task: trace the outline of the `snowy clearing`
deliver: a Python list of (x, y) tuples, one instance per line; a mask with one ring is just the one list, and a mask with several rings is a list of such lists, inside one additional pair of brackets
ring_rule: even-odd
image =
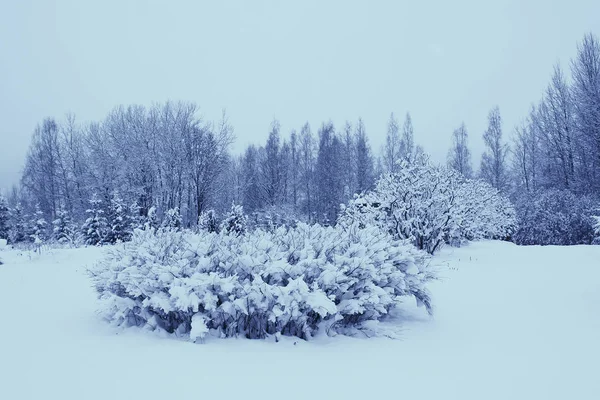
[(430, 285), (436, 314), (431, 319), (424, 311), (410, 308), (405, 317), (403, 340), (379, 338), (320, 337), (308, 343), (291, 337), (279, 343), (242, 339), (210, 340), (203, 345), (161, 337), (141, 330), (112, 328), (98, 317), (96, 295), (84, 270), (98, 259), (102, 249), (51, 250), (41, 255), (11, 251), (0, 252), (4, 265), (0, 265), (0, 307), (2, 318), (0, 333), (0, 399), (84, 399), (179, 398), (213, 396), (228, 398), (298, 398), (359, 399), (414, 397), (425, 399), (597, 399), (600, 387), (597, 377), (600, 366), (600, 246), (548, 247), (520, 247), (504, 242), (479, 242), (460, 249), (446, 248), (435, 259), (444, 266), (441, 280)]

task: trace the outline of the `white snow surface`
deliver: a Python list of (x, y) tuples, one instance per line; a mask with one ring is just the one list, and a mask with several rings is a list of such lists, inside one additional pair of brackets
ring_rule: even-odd
[(243, 339), (208, 339), (202, 344), (165, 337), (135, 328), (115, 328), (102, 321), (97, 312), (99, 304), (86, 271), (101, 255), (102, 249), (44, 250), (41, 254), (2, 249), (0, 255), (5, 264), (0, 267), (0, 399), (162, 399), (166, 398), (333, 399), (417, 398), (422, 399), (599, 399), (600, 389), (600, 246), (548, 247), (521, 247), (501, 242), (478, 242), (459, 249), (445, 248), (435, 260), (443, 265), (442, 279), (430, 285), (435, 307), (434, 317), (428, 317), (423, 310), (407, 306), (403, 312), (402, 339), (334, 337), (321, 336), (309, 342), (292, 338), (258, 341)]

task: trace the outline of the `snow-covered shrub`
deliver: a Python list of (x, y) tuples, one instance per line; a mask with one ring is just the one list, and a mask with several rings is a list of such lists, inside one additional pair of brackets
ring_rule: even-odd
[(198, 219), (198, 229), (205, 231), (209, 233), (218, 232), (219, 230), (219, 223), (215, 211), (211, 209), (207, 211), (202, 212)]
[(165, 213), (162, 225), (163, 228), (179, 229), (182, 225), (182, 218), (178, 207), (170, 209)]
[(226, 234), (235, 235), (242, 235), (246, 233), (247, 229), (247, 217), (244, 213), (243, 208), (241, 205), (232, 204), (231, 209), (222, 222), (220, 227), (220, 231)]
[(424, 284), (435, 277), (429, 267), (428, 255), (406, 242), (396, 240), (377, 227), (359, 228), (355, 226), (327, 228), (316, 225), (299, 224), (296, 228), (281, 228), (271, 232), (258, 230), (250, 234), (238, 236), (202, 231), (197, 235), (187, 231), (161, 230), (136, 231), (131, 242), (111, 249), (109, 255), (91, 271), (98, 292), (106, 303), (108, 319), (120, 325), (134, 325), (163, 330), (196, 339), (202, 338), (209, 332), (224, 337), (243, 335), (249, 338), (263, 338), (269, 335), (287, 335), (310, 339), (320, 328), (329, 333), (352, 333), (386, 317), (390, 310), (406, 299), (411, 297), (431, 311), (431, 300)]
[(307, 222), (306, 219), (291, 206), (287, 205), (273, 205), (254, 212), (249, 216), (249, 225), (250, 229), (274, 230), (282, 226), (295, 226), (299, 222)]
[(90, 208), (86, 212), (89, 216), (84, 223), (82, 227), (82, 231), (84, 238), (86, 244), (95, 246), (103, 244), (109, 232), (109, 227), (102, 205), (102, 201), (95, 193), (90, 200)]
[(411, 163), (403, 162), (398, 173), (383, 175), (377, 183), (374, 190), (357, 196), (344, 208), (338, 220), (338, 224), (345, 225), (357, 222), (362, 226), (375, 225), (389, 232), (397, 239), (409, 240), (418, 248), (432, 254), (444, 244), (484, 238), (508, 238), (515, 228), (515, 213), (510, 201), (489, 185), (481, 181), (466, 179), (454, 169), (429, 164), (424, 158)]
[(587, 196), (578, 195), (566, 190), (546, 190), (534, 194), (524, 195), (517, 199), (516, 205), (519, 228), (513, 236), (514, 242), (520, 245), (565, 245), (590, 244), (594, 239), (594, 221), (592, 217), (597, 206), (593, 199)]

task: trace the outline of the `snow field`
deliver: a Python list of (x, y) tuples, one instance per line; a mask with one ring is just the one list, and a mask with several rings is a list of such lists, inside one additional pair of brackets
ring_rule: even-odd
[(435, 259), (444, 266), (441, 280), (429, 285), (434, 301), (434, 317), (408, 304), (403, 313), (403, 337), (400, 341), (383, 338), (318, 337), (309, 342), (287, 337), (280, 342), (239, 339), (208, 339), (205, 344), (196, 344), (134, 329), (114, 329), (99, 318), (97, 298), (84, 269), (99, 259), (102, 249), (51, 250), (36, 254), (1, 251), (0, 290), (0, 399), (144, 399), (204, 397), (263, 399), (280, 398), (305, 399), (310, 398), (355, 399), (415, 397), (422, 399), (596, 399), (600, 389), (597, 377), (600, 367), (600, 246), (548, 247), (522, 247), (500, 242), (480, 242), (458, 249), (446, 247)]

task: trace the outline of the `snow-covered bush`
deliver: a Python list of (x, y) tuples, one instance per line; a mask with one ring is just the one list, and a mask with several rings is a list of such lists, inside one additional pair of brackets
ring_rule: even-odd
[(398, 173), (383, 175), (377, 183), (374, 190), (357, 196), (344, 208), (337, 222), (342, 225), (352, 224), (357, 222), (362, 226), (375, 225), (391, 233), (395, 238), (409, 240), (418, 248), (432, 254), (440, 248), (443, 243), (459, 243), (464, 240), (471, 240), (485, 238), (508, 238), (515, 228), (515, 213), (510, 201), (489, 185), (481, 181), (466, 179), (453, 169), (429, 164), (424, 158), (411, 163), (403, 162)]
[(368, 329), (373, 323), (385, 318), (392, 309), (407, 298), (412, 298), (431, 311), (431, 302), (425, 283), (434, 278), (428, 262), (428, 255), (406, 242), (393, 240), (390, 235), (375, 227), (360, 229), (356, 226), (331, 228), (300, 224), (295, 228), (280, 228), (273, 232), (258, 230), (250, 234), (238, 236), (202, 231), (197, 235), (188, 231), (160, 230), (135, 231), (131, 242), (111, 249), (109, 255), (91, 271), (98, 293), (106, 303), (107, 318), (117, 324), (127, 326), (136, 325), (200, 339), (210, 332), (221, 337), (244, 335), (249, 338), (263, 338), (269, 335), (286, 335), (310, 338), (321, 329), (328, 333), (352, 334), (359, 329)]
[(592, 216), (597, 208), (597, 204), (591, 197), (578, 195), (566, 190), (548, 190), (528, 195), (524, 195), (517, 199), (516, 205), (519, 228), (513, 236), (514, 242), (520, 245), (565, 245), (590, 244), (594, 239), (594, 221)]
[(247, 216), (244, 214), (243, 207), (239, 205), (232, 204), (231, 209), (222, 222), (220, 227), (220, 231), (232, 235), (242, 235), (246, 233), (247, 229)]
[(249, 216), (249, 226), (251, 230), (256, 229), (273, 230), (283, 226), (295, 226), (299, 222), (307, 222), (305, 217), (304, 217), (291, 206), (287, 205), (273, 205), (254, 212)]
[(205, 231), (209, 233), (218, 232), (219, 230), (219, 223), (215, 211), (212, 209), (201, 213), (198, 219), (198, 229)]

